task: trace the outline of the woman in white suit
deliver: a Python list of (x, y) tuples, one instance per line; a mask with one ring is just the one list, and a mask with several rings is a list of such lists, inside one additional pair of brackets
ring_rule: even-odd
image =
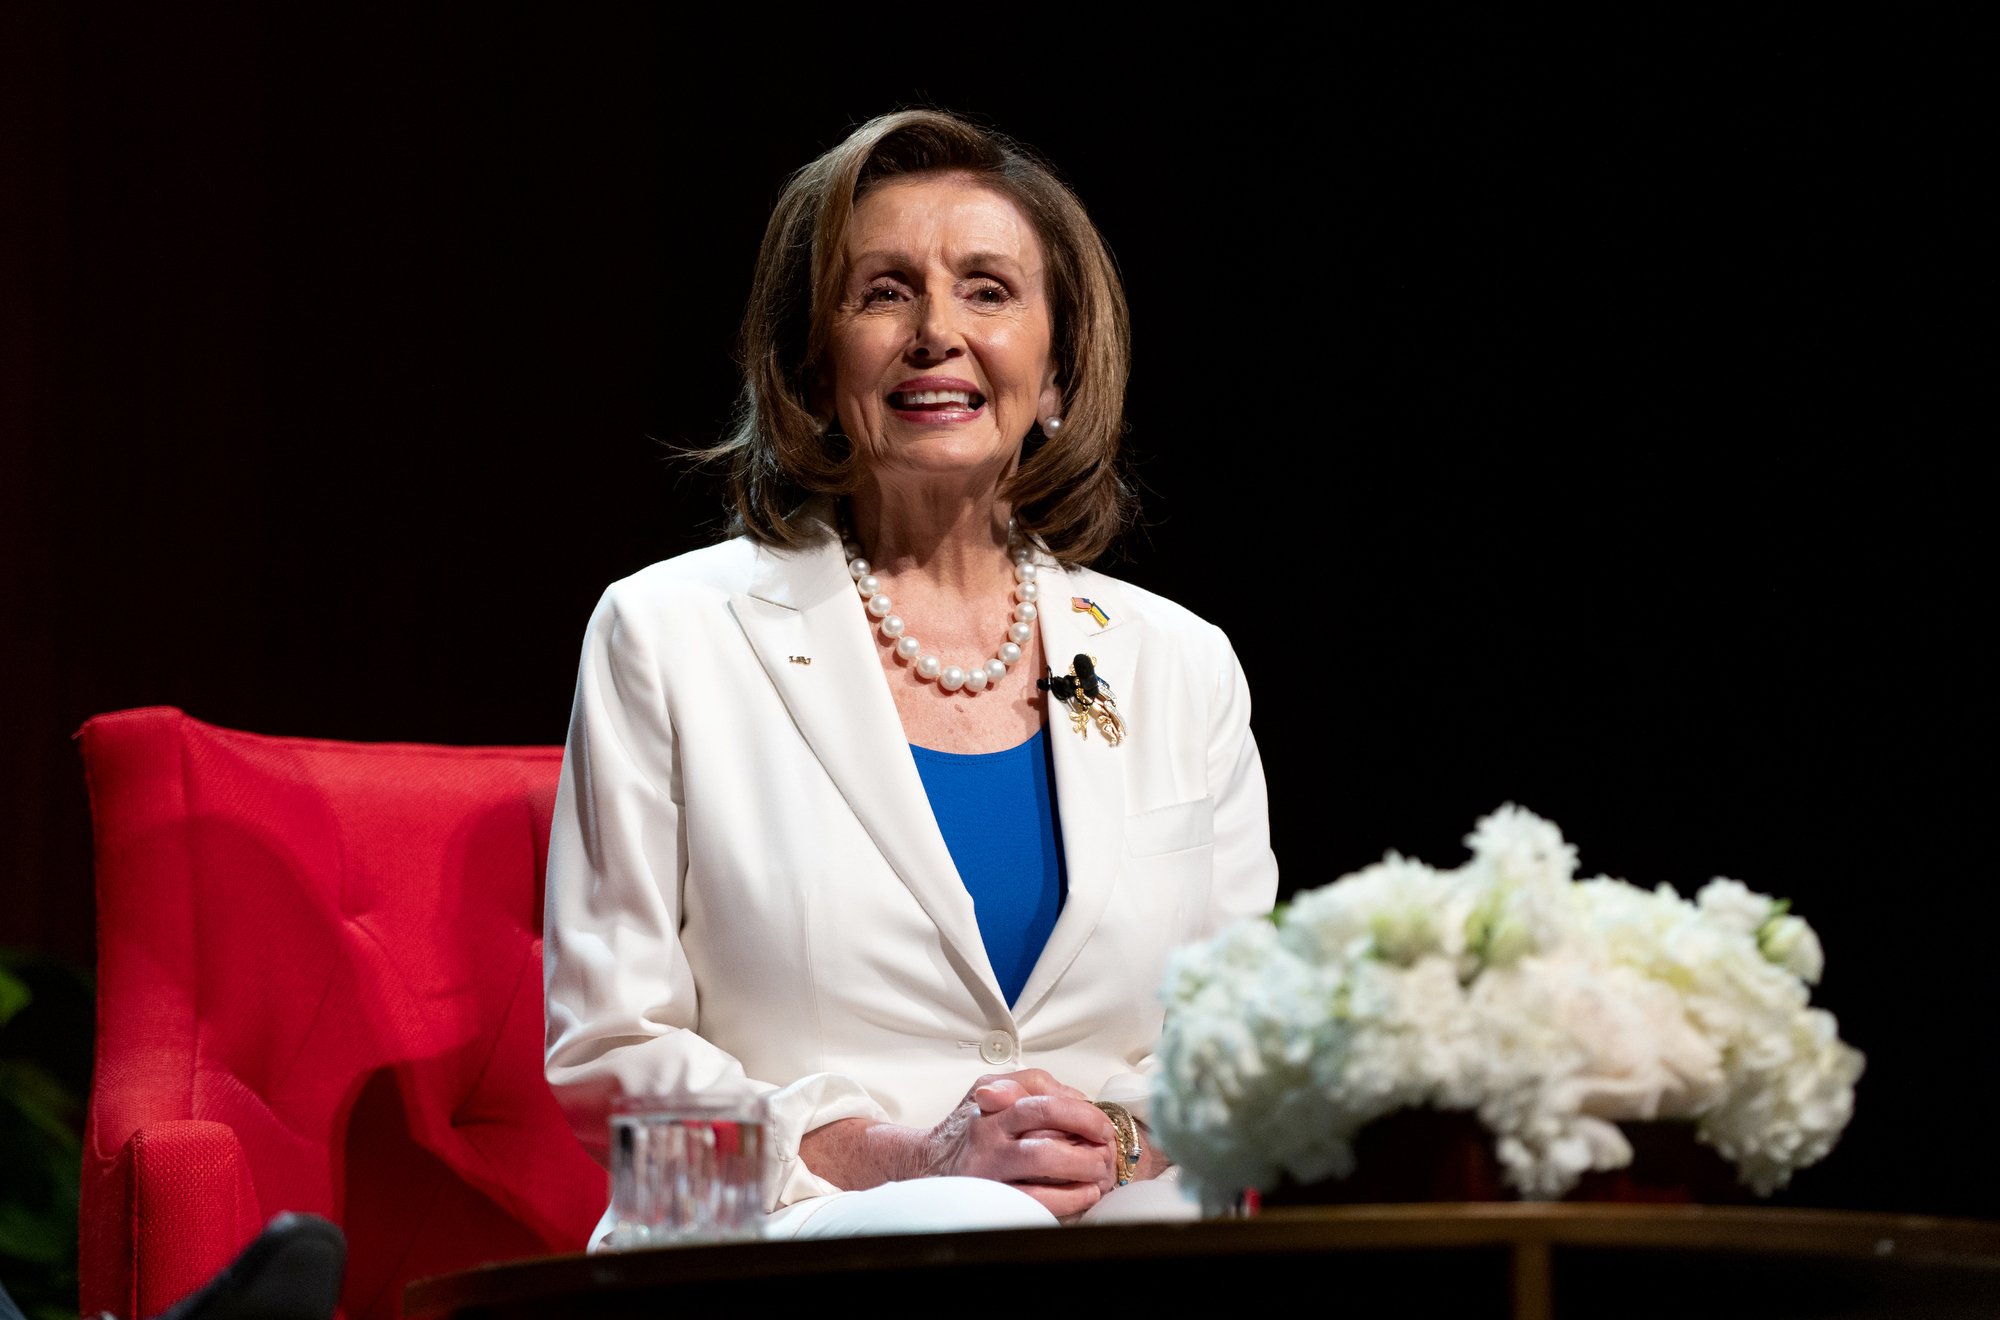
[(1169, 950), (1274, 902), (1277, 883), (1246, 683), (1224, 634), (1176, 604), (1088, 569), (1132, 515), (1117, 459), (1128, 358), (1126, 305), (1110, 256), (1073, 195), (1023, 149), (953, 116), (916, 110), (874, 119), (792, 179), (767, 228), (742, 337), (744, 399), (735, 432), (714, 452), (730, 460), (740, 536), (651, 567), (607, 589), (587, 633), (550, 846), (546, 909), (547, 1073), (583, 1141), (602, 1154), (616, 1095), (741, 1089), (766, 1095), (778, 1165), (768, 1208), (774, 1237), (1056, 1223), (1145, 1203), (1145, 1215), (1190, 1214), (1145, 1126), (1148, 1075), (1163, 1013), (1156, 992)]

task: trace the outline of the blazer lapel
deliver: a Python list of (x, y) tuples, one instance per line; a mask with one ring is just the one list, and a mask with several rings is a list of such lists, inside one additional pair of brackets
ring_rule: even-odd
[[(1049, 697), (1045, 737), (1050, 739), (1068, 890), (1064, 908), (1012, 1011), (1023, 1017), (1048, 994), (1097, 928), (1119, 877), (1124, 851), (1124, 762), (1132, 753), (1129, 743), (1109, 746), (1093, 723), (1085, 737), (1073, 730), (1067, 709)], [(1105, 623), (1073, 607), (1072, 597), (1086, 588), (1080, 580), (1044, 563), (1040, 568), (1039, 629), (1047, 662), (1056, 673), (1067, 673), (1076, 654), (1092, 655), (1099, 674), (1110, 684), (1122, 718), (1134, 721), (1133, 701), (1143, 702), (1145, 695), (1129, 689), (1136, 670), (1141, 629), (1127, 626), (1131, 614), (1125, 602), (1105, 595), (1095, 599), (1107, 614)], [(1144, 738), (1142, 711), (1139, 732), (1129, 738)]]
[[(825, 536), (817, 545), (793, 552), (760, 548), (756, 578), (747, 593), (731, 600), (732, 610), (801, 733), (886, 860), (912, 892), (940, 932), (953, 961), (990, 1011), (1008, 1012), (982, 943), (972, 902), (937, 826), (883, 675), (838, 538), (827, 519)], [(809, 657), (810, 664), (796, 663), (792, 656)]]

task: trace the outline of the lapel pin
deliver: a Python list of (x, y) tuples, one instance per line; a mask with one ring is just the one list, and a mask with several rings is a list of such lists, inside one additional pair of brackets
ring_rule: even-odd
[(1079, 653), (1074, 658), (1068, 675), (1051, 674), (1039, 680), (1037, 686), (1050, 693), (1067, 708), (1073, 729), (1087, 741), (1090, 727), (1094, 722), (1109, 746), (1116, 746), (1124, 739), (1127, 729), (1117, 710), (1110, 685), (1097, 674), (1093, 657)]
[(809, 666), (812, 662), (810, 656), (799, 655), (791, 655), (787, 658), (793, 664)]
[(1109, 615), (1091, 599), (1079, 596), (1070, 598), (1073, 611), (1090, 615), (1100, 628), (1109, 624)]

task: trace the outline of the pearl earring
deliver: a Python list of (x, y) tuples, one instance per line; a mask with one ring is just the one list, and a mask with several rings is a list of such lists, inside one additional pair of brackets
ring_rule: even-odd
[(1062, 417), (1056, 415), (1052, 415), (1042, 422), (1042, 428), (1045, 434), (1052, 438), (1059, 432), (1063, 425)]

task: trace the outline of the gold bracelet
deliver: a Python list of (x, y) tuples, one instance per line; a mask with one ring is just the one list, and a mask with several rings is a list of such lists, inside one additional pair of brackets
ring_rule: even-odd
[(1116, 1179), (1119, 1186), (1128, 1185), (1136, 1173), (1142, 1156), (1138, 1125), (1123, 1105), (1101, 1101), (1094, 1104), (1111, 1119), (1117, 1136), (1116, 1159)]

